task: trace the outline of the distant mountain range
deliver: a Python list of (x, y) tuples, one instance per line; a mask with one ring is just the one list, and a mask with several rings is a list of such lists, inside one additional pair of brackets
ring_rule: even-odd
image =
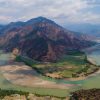
[(70, 31), (56, 24), (55, 22), (43, 17), (38, 17), (27, 21), (28, 22), (13, 22), (9, 24), (4, 26), (0, 25), (0, 48), (5, 50), (6, 51), (10, 51), (10, 52), (15, 48), (19, 49), (20, 53), (36, 60), (45, 61), (56, 61), (58, 58), (67, 53), (68, 50), (79, 50), (83, 48), (88, 47), (94, 44), (90, 41), (91, 39), (86, 35)]
[(96, 25), (88, 24), (68, 24), (63, 26), (67, 29), (69, 29), (73, 31), (82, 33), (95, 36), (98, 38), (100, 38), (100, 24), (94, 24)]

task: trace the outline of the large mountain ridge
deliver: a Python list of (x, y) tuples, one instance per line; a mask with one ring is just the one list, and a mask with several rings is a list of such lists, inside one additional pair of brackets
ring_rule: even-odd
[(57, 24), (53, 21), (44, 17), (36, 17), (38, 18), (34, 18), (25, 22), (13, 22), (7, 25), (1, 27), (0, 30), (0, 48), (5, 50), (5, 51), (9, 52), (13, 51), (14, 48), (16, 48), (20, 51), (21, 55), (25, 55), (33, 59), (41, 61), (55, 61), (60, 57), (65, 54), (67, 54), (67, 51), (70, 50), (80, 50), (82, 49), (90, 46), (93, 45), (93, 44), (87, 36), (82, 34), (82, 35), (68, 30), (64, 28)]

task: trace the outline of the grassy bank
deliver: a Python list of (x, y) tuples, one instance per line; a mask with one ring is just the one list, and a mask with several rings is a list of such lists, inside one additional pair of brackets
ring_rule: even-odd
[(45, 76), (51, 77), (54, 78), (74, 78), (82, 76), (86, 76), (98, 70), (98, 67), (94, 65), (93, 65), (87, 61), (87, 58), (84, 52), (76, 51), (69, 51), (67, 55), (65, 55), (56, 62), (55, 63), (49, 62), (38, 62), (26, 57), (18, 56), (16, 57), (16, 61), (21, 61), (35, 69), (36, 69), (37, 72)]
[[(12, 95), (16, 97), (16, 96), (17, 95), (20, 95), (21, 97), (21, 95), (26, 97), (26, 99), (27, 99), (30, 93), (28, 92), (19, 91), (15, 90), (8, 90), (0, 89), (0, 100), (7, 96), (12, 97)], [(32, 95), (35, 99), (37, 97), (41, 98), (42, 96), (42, 100), (44, 98), (45, 100), (45, 97), (48, 97), (52, 99), (52, 98), (56, 98), (56, 100), (62, 100), (66, 98), (66, 97), (50, 96), (46, 94), (44, 95), (43, 95), (35, 93)], [(15, 96), (14, 94), (16, 94)], [(29, 100), (31, 100), (30, 98)]]

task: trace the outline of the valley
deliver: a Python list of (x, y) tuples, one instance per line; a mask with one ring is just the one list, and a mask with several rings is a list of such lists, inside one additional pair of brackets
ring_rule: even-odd
[(59, 100), (61, 100), (61, 98), (66, 98), (66, 97), (70, 98), (72, 92), (82, 89), (87, 89), (100, 88), (100, 84), (99, 86), (100, 80), (100, 64), (99, 60), (100, 56), (100, 44), (95, 41), (91, 40), (94, 38), (90, 38), (86, 35), (67, 30), (57, 24), (53, 21), (43, 17), (38, 17), (32, 19), (25, 22), (18, 22), (10, 23), (7, 25), (1, 27), (0, 36), (0, 88), (6, 90), (11, 90), (27, 92), (39, 95), (40, 96), (48, 96), (60, 98)]
[(17, 56), (16, 61), (17, 61), (21, 62), (20, 61), (24, 62), (28, 65), (32, 67), (34, 69), (39, 73), (44, 76), (48, 77), (49, 78), (58, 79), (62, 79), (77, 80), (81, 80), (81, 78), (84, 78), (90, 74), (93, 73), (99, 69), (100, 68), (96, 67), (96, 65), (93, 65), (87, 61), (87, 57), (86, 57), (85, 53), (77, 51), (70, 51), (69, 54), (66, 55), (61, 58), (57, 61), (53, 63), (54, 62), (38, 62), (34, 61), (31, 59), (27, 57)]
[(100, 0), (0, 0), (0, 100), (100, 100), (100, 10), (99, 12), (100, 6)]
[[(5, 89), (15, 90), (19, 90), (29, 92), (36, 93), (40, 95), (51, 95), (59, 97), (65, 97), (69, 95), (70, 93), (71, 92), (80, 89), (85, 89), (100, 88), (99, 81), (100, 83), (100, 71), (94, 72), (94, 74), (92, 74), (86, 77), (87, 78), (81, 77), (83, 78), (75, 80), (61, 79), (53, 79), (39, 75), (35, 70), (21, 62), (9, 62), (11, 58), (11, 54), (3, 54), (3, 53), (1, 50), (0, 57), (0, 88)], [(38, 67), (43, 67), (44, 63), (43, 65), (39, 64)], [(58, 68), (60, 64), (57, 65), (56, 63), (56, 68), (57, 66)], [(74, 63), (70, 62), (73, 64), (71, 66), (76, 63), (72, 62)], [(62, 63), (61, 63), (62, 66), (64, 64)], [(49, 63), (50, 67), (53, 63), (50, 65)], [(100, 54), (99, 52), (98, 56)], [(36, 65), (35, 63), (34, 67)], [(46, 63), (45, 67), (47, 65)], [(93, 57), (92, 59), (94, 60)], [(67, 58), (66, 60), (68, 61)], [(96, 57), (98, 57), (97, 55)], [(67, 73), (66, 74), (67, 76)], [(42, 92), (43, 91), (45, 92)]]
[[(2, 54), (1, 53), (0, 58), (1, 59), (3, 59), (3, 63), (2, 64), (2, 60), (0, 60), (0, 84), (0, 88), (10, 90), (8, 89), (13, 90), (17, 90), (21, 91), (20, 90), (28, 92), (35, 93), (42, 95), (52, 95), (60, 97), (65, 97), (67, 95), (67, 91), (69, 90), (67, 90), (70, 85), (69, 84), (68, 87), (66, 87), (67, 85), (63, 86), (63, 85), (58, 84), (58, 86), (56, 87), (57, 84), (54, 82), (50, 82), (42, 79), (40, 77), (39, 79), (37, 75), (36, 77), (32, 75), (35, 74), (31, 72), (34, 72), (31, 68), (22, 64), (22, 67), (20, 66), (21, 64), (19, 65), (11, 64), (9, 65), (10, 54)], [(23, 72), (19, 74), (17, 71), (16, 69), (17, 69), (20, 69), (18, 70)], [(27, 73), (26, 70), (27, 72), (28, 70), (28, 74), (27, 74), (26, 75), (26, 79), (25, 76), (25, 72)], [(15, 66), (16, 68), (15, 70)], [(25, 69), (26, 68), (28, 69)], [(43, 91), (45, 92), (42, 92)], [(49, 92), (50, 91), (52, 92)]]

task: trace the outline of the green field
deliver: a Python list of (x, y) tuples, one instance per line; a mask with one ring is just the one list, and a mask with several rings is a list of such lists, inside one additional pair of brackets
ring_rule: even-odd
[[(7, 80), (5, 78), (3, 75), (3, 73), (4, 72), (0, 71), (0, 87), (1, 89), (10, 90), (16, 90), (21, 91), (19, 90), (32, 93), (40, 95), (47, 95), (60, 97), (64, 97), (68, 96), (69, 92), (68, 91), (70, 90), (64, 89), (53, 89), (55, 88), (51, 89), (53, 88), (48, 89), (50, 88), (46, 88), (32, 87), (28, 87), (17, 85), (15, 85), (11, 83)], [(1, 66), (7, 63), (8, 58), (9, 60), (10, 54), (1, 54), (0, 57), (0, 66)]]
[(52, 74), (56, 72), (56, 74), (57, 74), (63, 78), (67, 78), (78, 77), (80, 76), (80, 74), (88, 75), (88, 74), (93, 72), (94, 71), (98, 69), (97, 67), (87, 62), (87, 60), (86, 55), (82, 52), (72, 52), (72, 51), (67, 54), (69, 55), (65, 55), (56, 62), (54, 63), (50, 62), (46, 63), (35, 61), (31, 59), (26, 57), (18, 56), (16, 57), (16, 61), (22, 61), (26, 63), (28, 65), (37, 70), (40, 74), (45, 75), (48, 73)]
[[(94, 88), (100, 88), (100, 84), (99, 86), (100, 80), (99, 75), (97, 75), (93, 77), (89, 78), (85, 80), (75, 81), (61, 80), (63, 79), (58, 80), (49, 78), (47, 77), (42, 76), (40, 77), (49, 81), (59, 82), (67, 84), (72, 84), (79, 85), (81, 86), (77, 86), (74, 88), (70, 88), (70, 90), (68, 89), (69, 90), (65, 89), (66, 90), (62, 89), (52, 89), (52, 88), (50, 89), (46, 88), (30, 87), (26, 87), (12, 84), (4, 78), (1, 72), (0, 73), (0, 88), (10, 90), (14, 90), (30, 92), (36, 94), (43, 95), (47, 95), (61, 97), (65, 97), (69, 95), (69, 93), (78, 89), (82, 89), (83, 87), (83, 89)], [(51, 65), (55, 65), (58, 69), (60, 66), (58, 65), (60, 64), (65, 66), (61, 66), (61, 68), (66, 68), (65, 64), (66, 65), (69, 66), (67, 65), (74, 66), (72, 67), (77, 69), (76, 72), (79, 68), (80, 71), (81, 68), (79, 67), (81, 67), (87, 63), (84, 59), (85, 59), (85, 55), (83, 54), (77, 54), (79, 55), (74, 54), (72, 55), (67, 55), (62, 58), (64, 59), (59, 59), (61, 60), (55, 63), (46, 63), (46, 64), (39, 62), (37, 62), (27, 58), (22, 59), (19, 55), (16, 60), (23, 61), (27, 64), (34, 68), (44, 68), (46, 67), (48, 70), (48, 67), (52, 68), (55, 67)], [(2, 66), (2, 60), (4, 65), (5, 62), (6, 64), (7, 59), (9, 59), (9, 54), (6, 54), (2, 55), (1, 53), (0, 58), (0, 63)], [(67, 71), (65, 71), (65, 75), (68, 75)], [(72, 70), (68, 69), (72, 72), (75, 70)], [(73, 63), (72, 61), (73, 59)], [(43, 66), (45, 65), (45, 67)], [(69, 74), (70, 76), (70, 73)]]

